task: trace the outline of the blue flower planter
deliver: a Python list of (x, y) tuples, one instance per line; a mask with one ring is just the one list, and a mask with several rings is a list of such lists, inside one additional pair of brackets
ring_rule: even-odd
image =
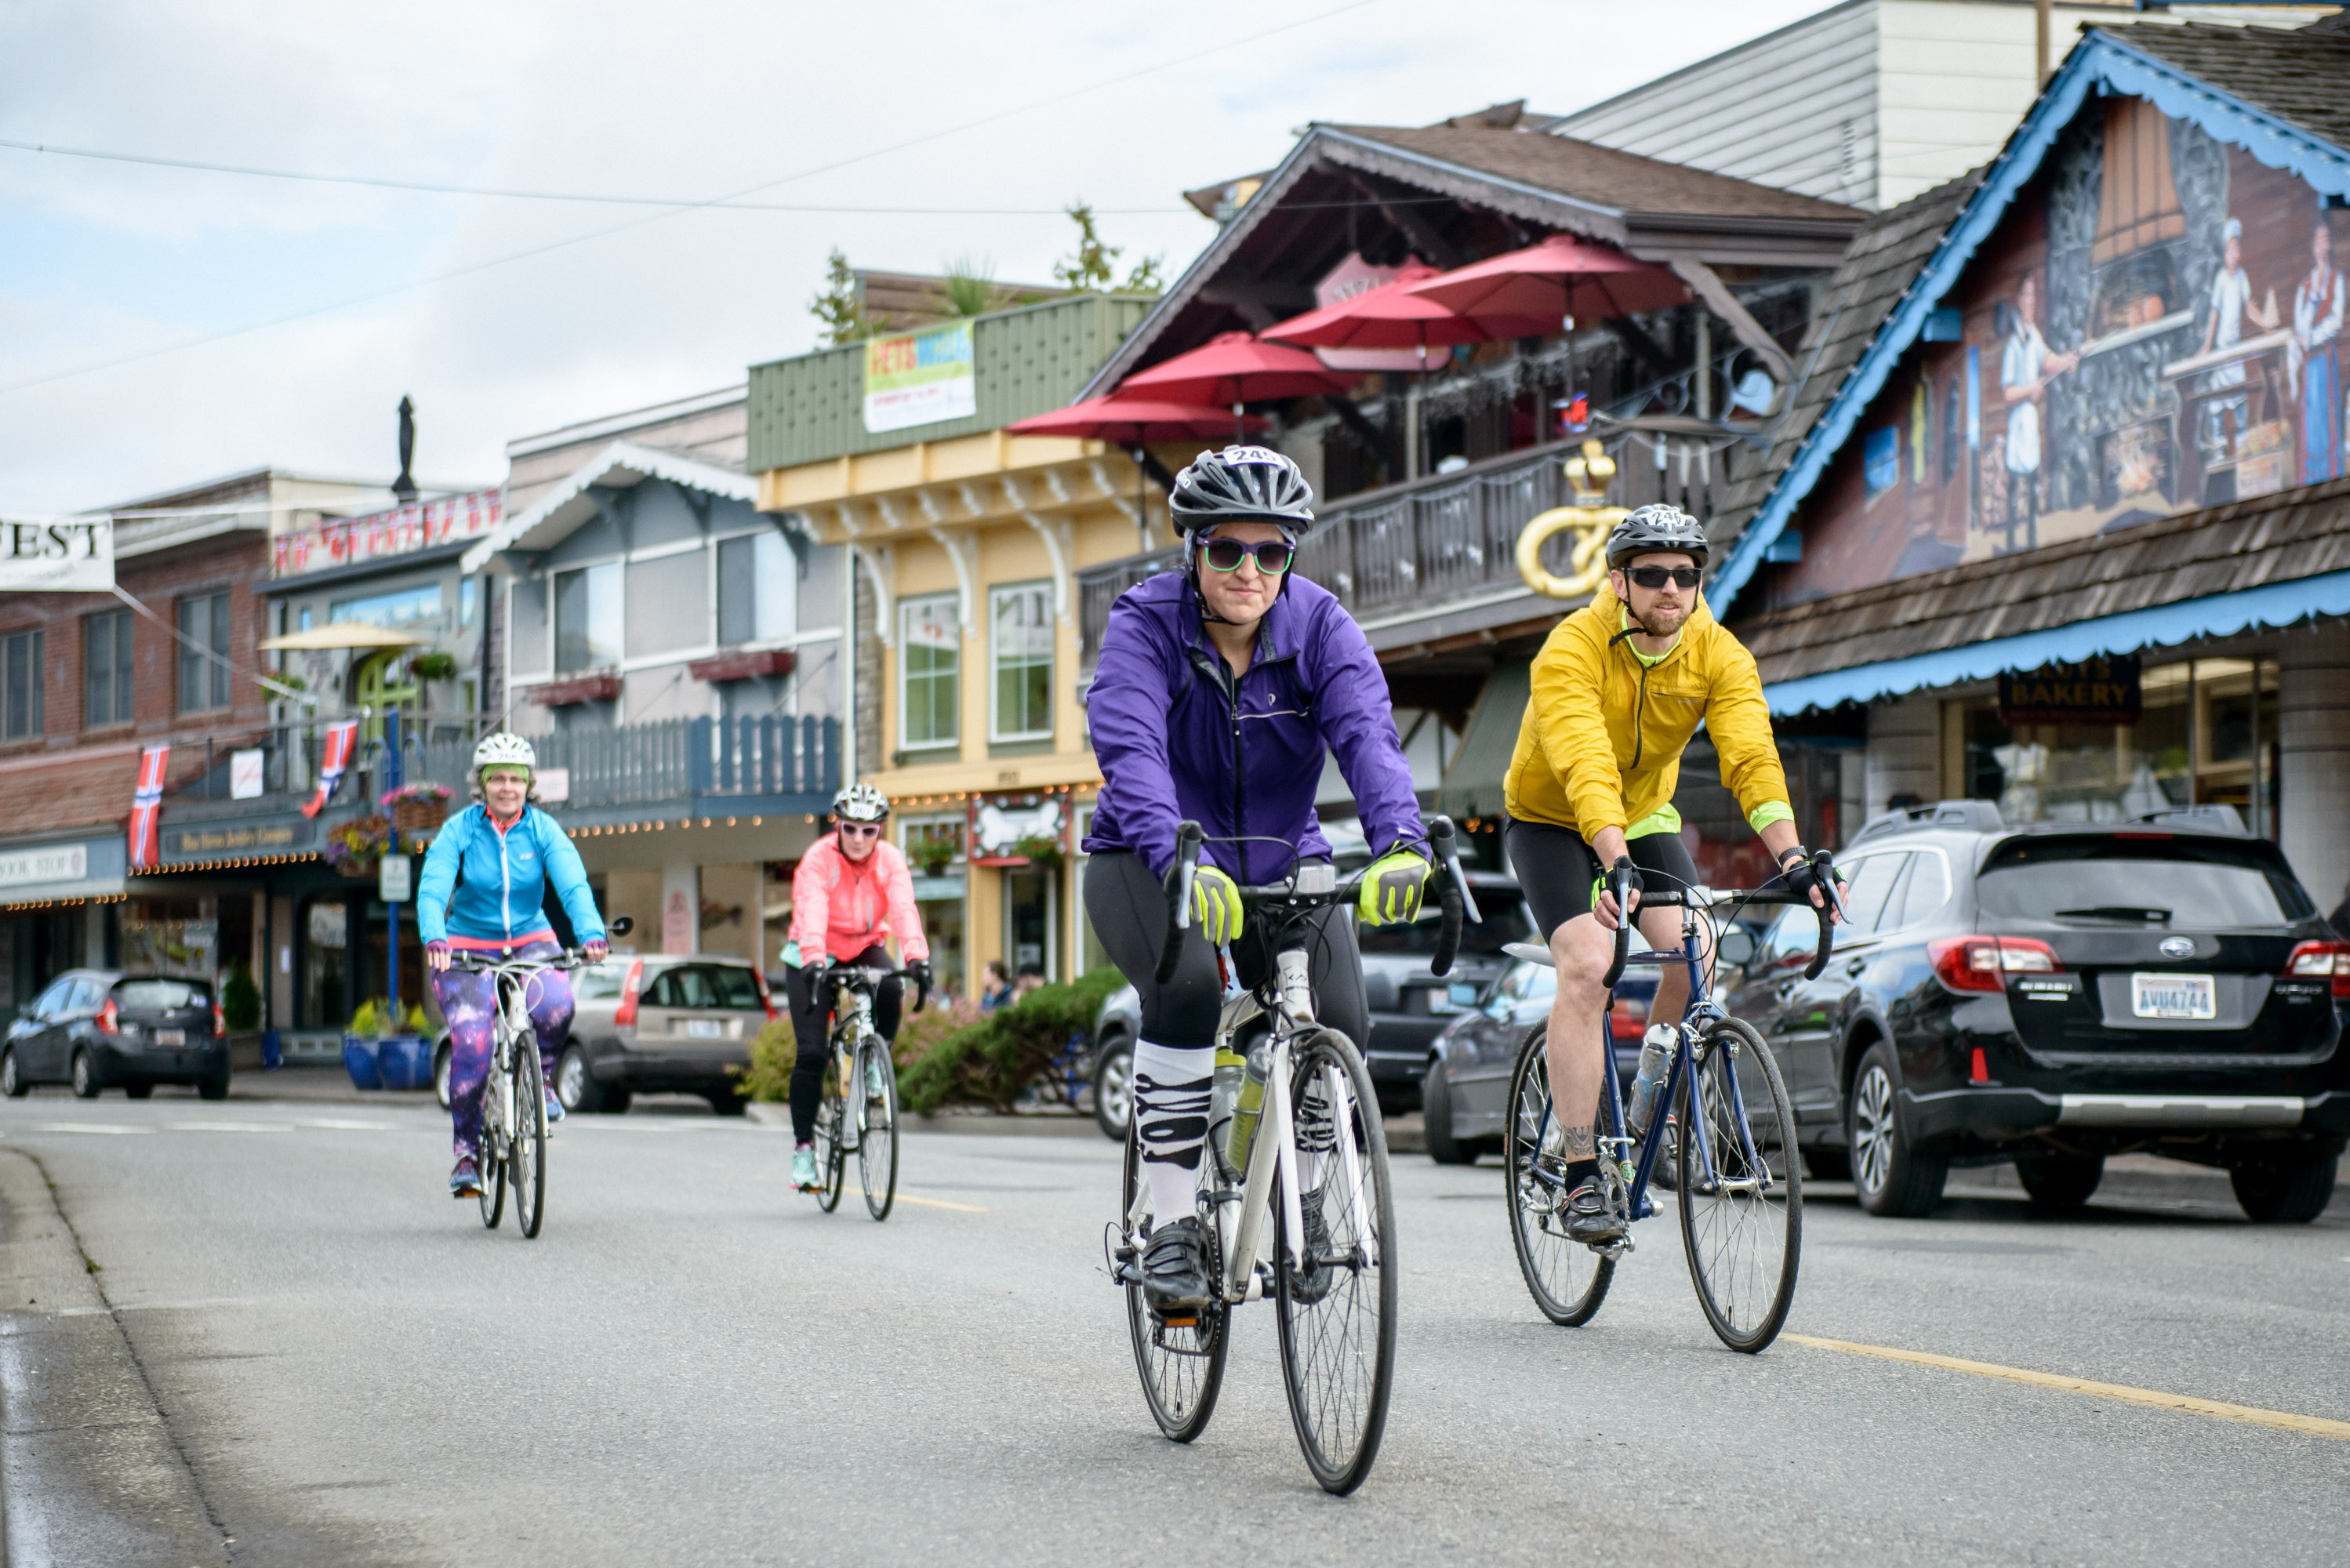
[(433, 1054), (429, 1041), (422, 1035), (411, 1033), (385, 1037), (374, 1043), (377, 1072), (383, 1088), (395, 1091), (415, 1091), (432, 1087)]
[(362, 1090), (379, 1090), (384, 1086), (379, 1064), (379, 1040), (346, 1033), (343, 1044), (343, 1056), (347, 1071), (356, 1087)]

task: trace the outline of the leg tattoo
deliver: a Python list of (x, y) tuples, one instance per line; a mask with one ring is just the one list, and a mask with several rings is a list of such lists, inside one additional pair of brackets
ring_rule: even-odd
[(1571, 1162), (1596, 1158), (1596, 1147), (1593, 1125), (1586, 1124), (1578, 1127), (1568, 1127), (1563, 1129), (1562, 1152), (1563, 1158)]

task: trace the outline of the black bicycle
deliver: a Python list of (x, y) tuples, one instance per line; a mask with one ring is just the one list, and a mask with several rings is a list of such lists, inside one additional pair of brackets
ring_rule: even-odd
[[(1393, 1376), (1398, 1281), (1388, 1149), (1376, 1095), (1354, 1042), (1316, 1021), (1309, 959), (1315, 913), (1355, 899), (1361, 877), (1340, 881), (1327, 863), (1298, 865), (1283, 883), (1239, 888), (1247, 920), (1263, 931), (1275, 960), (1253, 991), (1241, 986), (1228, 945), (1217, 952), (1225, 984), (1207, 1138), (1194, 1202), (1214, 1261), (1211, 1298), (1203, 1309), (1161, 1315), (1145, 1299), (1139, 1264), (1155, 1220), (1135, 1128), (1127, 1135), (1122, 1220), (1109, 1229), (1111, 1277), (1125, 1286), (1130, 1334), (1147, 1405), (1165, 1436), (1187, 1443), (1205, 1429), (1222, 1386), (1231, 1306), (1269, 1296), (1275, 1300), (1284, 1376), (1295, 1429), (1310, 1470), (1327, 1491), (1345, 1495), (1366, 1479), (1382, 1440)], [(1477, 919), (1448, 819), (1438, 817), (1429, 830), (1444, 871), (1437, 884), (1443, 925), (1432, 970), (1445, 974), (1458, 948), (1464, 914)], [(1180, 826), (1178, 858), (1165, 883), (1170, 920), (1157, 979), (1170, 981), (1180, 960), (1202, 837), (1198, 824)]]

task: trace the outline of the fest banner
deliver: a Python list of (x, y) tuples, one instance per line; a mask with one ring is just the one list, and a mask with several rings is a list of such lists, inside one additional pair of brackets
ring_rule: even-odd
[(965, 321), (917, 334), (871, 339), (866, 344), (864, 426), (868, 433), (878, 433), (977, 415), (972, 325)]
[(113, 524), (111, 518), (62, 517), (36, 519), (0, 519), (0, 591), (110, 592), (115, 587)]

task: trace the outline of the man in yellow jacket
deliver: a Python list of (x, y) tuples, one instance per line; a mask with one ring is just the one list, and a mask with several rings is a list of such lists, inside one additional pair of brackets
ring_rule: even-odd
[[(1816, 875), (1799, 839), (1755, 664), (1745, 648), (1713, 618), (1698, 590), (1710, 551), (1700, 525), (1676, 507), (1659, 504), (1636, 509), (1609, 535), (1607, 587), (1555, 628), (1532, 666), (1532, 691), (1505, 783), (1505, 846), (1557, 969), (1558, 985), (1548, 1032), (1549, 1076), (1566, 1164), (1566, 1230), (1575, 1240), (1604, 1242), (1623, 1233), (1598, 1181), (1594, 1127), (1607, 1054), (1606, 973), (1612, 961), (1615, 929), (1638, 908), (1637, 889), (1625, 911), (1600, 884), (1607, 870), (1626, 866), (1662, 888), (1695, 885), (1699, 879), (1672, 804), (1682, 752), (1701, 722), (1710, 729), (1722, 777), (1792, 888), (1825, 908)], [(1650, 1013), (1653, 1022), (1678, 1022), (1690, 996), (1685, 969), (1665, 966)], [(1638, 920), (1650, 950), (1679, 948), (1679, 911), (1659, 908)]]

